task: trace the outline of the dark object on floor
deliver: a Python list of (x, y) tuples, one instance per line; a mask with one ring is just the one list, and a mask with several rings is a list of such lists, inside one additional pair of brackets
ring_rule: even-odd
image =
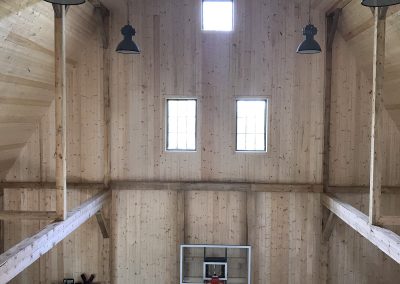
[(74, 279), (64, 279), (63, 282), (63, 284), (75, 284)]
[(93, 283), (93, 281), (95, 277), (94, 273), (93, 275), (92, 273), (89, 279), (87, 279), (85, 274), (81, 274), (81, 277), (83, 281), (83, 283), (74, 283), (77, 284), (88, 284)]

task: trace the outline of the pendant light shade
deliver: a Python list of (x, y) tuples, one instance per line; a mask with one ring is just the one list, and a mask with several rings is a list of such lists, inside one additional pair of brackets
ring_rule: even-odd
[(297, 53), (302, 54), (314, 54), (319, 53), (321, 52), (321, 48), (317, 41), (313, 38), (317, 33), (317, 28), (311, 24), (308, 24), (303, 30), (303, 35), (306, 37), (304, 41), (299, 45), (297, 49)]
[(119, 44), (117, 47), (116, 51), (119, 53), (126, 54), (140, 54), (140, 50), (136, 44), (132, 39), (135, 34), (136, 33), (134, 28), (129, 24), (126, 24), (121, 30), (121, 32), (124, 37), (124, 38)]
[(400, 0), (362, 0), (361, 4), (368, 7), (383, 7), (395, 5), (400, 4)]
[(85, 3), (85, 0), (43, 0), (45, 1), (53, 4), (66, 5), (79, 5)]
[(127, 20), (128, 24), (123, 27), (122, 26), (121, 32), (124, 38), (123, 39), (119, 44), (116, 49), (116, 52), (123, 54), (140, 54), (140, 51), (137, 45), (133, 40), (134, 35), (135, 36), (136, 32), (134, 28), (130, 25), (129, 16), (130, 11), (129, 6), (130, 0), (126, 0), (127, 8)]

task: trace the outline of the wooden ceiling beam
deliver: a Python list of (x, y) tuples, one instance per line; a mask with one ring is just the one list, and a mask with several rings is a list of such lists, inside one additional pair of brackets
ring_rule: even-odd
[(322, 194), (321, 201), (323, 205), (356, 231), (368, 240), (386, 254), (398, 263), (400, 264), (400, 236), (389, 230), (369, 224), (369, 220), (368, 216), (346, 203), (341, 201), (332, 195), (328, 194)]
[(110, 197), (111, 193), (110, 191), (103, 191), (85, 202), (81, 205), (68, 213), (68, 216), (66, 220), (59, 222), (55, 222), (47, 226), (41, 231), (32, 237), (28, 238), (11, 248), (0, 256), (0, 283), (7, 283), (21, 272), (32, 264), (41, 256), (53, 248), (70, 234), (78, 228), (99, 211)]

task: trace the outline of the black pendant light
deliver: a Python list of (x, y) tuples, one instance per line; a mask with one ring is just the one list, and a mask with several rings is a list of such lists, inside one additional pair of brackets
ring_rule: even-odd
[(140, 50), (136, 44), (133, 40), (133, 36), (135, 36), (136, 32), (134, 28), (130, 25), (129, 16), (129, 1), (131, 0), (127, 0), (127, 18), (128, 24), (123, 27), (122, 26), (121, 32), (124, 37), (124, 38), (119, 44), (116, 49), (117, 52), (123, 54), (140, 54)]
[(305, 36), (305, 40), (299, 45), (296, 52), (299, 54), (314, 54), (319, 53), (321, 52), (321, 48), (317, 41), (313, 38), (317, 33), (317, 28), (313, 25), (311, 23), (311, 0), (309, 2), (309, 23), (303, 30), (303, 35)]
[(45, 1), (53, 4), (66, 5), (79, 5), (85, 3), (85, 0), (43, 0)]
[(400, 4), (400, 0), (362, 0), (361, 4), (368, 7), (383, 7), (395, 5)]

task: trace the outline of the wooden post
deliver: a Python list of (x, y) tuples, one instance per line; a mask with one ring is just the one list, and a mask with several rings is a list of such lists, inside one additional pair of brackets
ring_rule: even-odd
[[(1, 219), (0, 222), (0, 254), (4, 252), (4, 223)], [(3, 210), (4, 198), (4, 188), (0, 186), (0, 210)]]
[(331, 104), (332, 82), (332, 74), (333, 52), (333, 45), (334, 39), (337, 29), (341, 9), (336, 9), (333, 13), (327, 16), (327, 24), (326, 47), (326, 51), (325, 55), (326, 59), (325, 74), (325, 87), (324, 110), (324, 143), (323, 166), (323, 182), (324, 192), (326, 192), (329, 186), (329, 172), (330, 150), (330, 137), (331, 115)]
[[(333, 48), (333, 44), (338, 24), (341, 9), (339, 7), (326, 15), (326, 35), (325, 68), (324, 112), (324, 137), (323, 160), (323, 191), (326, 193), (329, 187), (330, 155), (330, 141), (331, 119), (331, 105), (332, 83)], [(329, 253), (329, 247), (327, 243), (322, 240), (321, 245), (320, 261), (321, 263), (321, 282), (325, 282), (328, 277)], [(325, 208), (324, 210), (322, 220), (322, 225), (321, 229), (323, 234), (325, 226), (329, 222), (328, 213)]]
[(53, 4), (54, 12), (54, 23), (55, 59), (55, 116), (56, 138), (56, 147), (55, 151), (56, 165), (56, 210), (59, 220), (65, 220), (67, 216), (67, 208), (66, 193), (67, 189), (66, 180), (66, 111), (66, 64), (65, 41), (65, 24), (66, 6), (63, 5)]
[(380, 8), (376, 7), (374, 15), (375, 20), (374, 29), (374, 44), (373, 67), (373, 78), (372, 101), (371, 132), (370, 183), (369, 217), (369, 222), (374, 225), (378, 225), (380, 216), (381, 190), (382, 176), (381, 172), (382, 168), (381, 132), (382, 126), (383, 98), (384, 69), (385, 53), (385, 41), (386, 19), (387, 7)]
[(110, 12), (98, 1), (90, 1), (95, 8), (96, 20), (97, 20), (99, 36), (101, 40), (103, 51), (103, 64), (102, 62), (103, 83), (104, 121), (104, 149), (103, 153), (104, 161), (104, 184), (106, 188), (109, 187), (111, 176), (111, 145), (110, 140), (111, 134), (110, 119), (111, 115), (110, 106), (110, 60), (109, 37), (109, 28), (110, 22), (109, 18)]

